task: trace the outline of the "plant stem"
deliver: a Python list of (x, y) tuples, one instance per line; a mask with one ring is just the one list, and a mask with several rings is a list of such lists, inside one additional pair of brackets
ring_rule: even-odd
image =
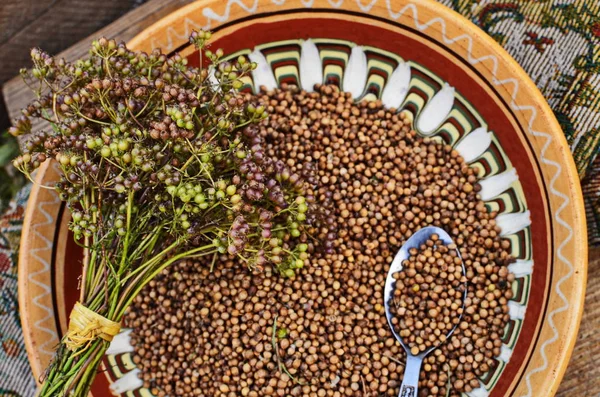
[(88, 395), (92, 384), (93, 379), (98, 371), (99, 366), (105, 353), (109, 346), (109, 343), (101, 340), (99, 346), (94, 350), (94, 354), (91, 355), (88, 359), (87, 369), (86, 369), (76, 387), (73, 397), (84, 397)]
[(213, 253), (215, 247), (212, 243), (204, 246), (195, 248), (179, 254), (172, 257), (156, 268), (150, 273), (153, 267), (149, 267), (134, 280), (129, 285), (122, 295), (125, 298), (120, 302), (118, 310), (116, 311), (118, 319), (122, 318), (126, 310), (144, 286), (158, 275), (162, 271), (171, 264), (186, 257), (202, 252), (207, 255)]
[[(86, 397), (92, 380), (100, 361), (109, 345), (109, 343), (101, 339), (93, 342), (91, 347), (85, 350), (81, 349), (74, 351), (67, 349), (65, 345), (61, 343), (52, 363), (52, 369), (49, 375), (44, 382), (41, 391), (37, 397), (55, 397), (59, 396), (82, 397)], [(85, 387), (87, 382), (87, 391), (83, 394), (68, 394), (73, 387), (78, 388)]]

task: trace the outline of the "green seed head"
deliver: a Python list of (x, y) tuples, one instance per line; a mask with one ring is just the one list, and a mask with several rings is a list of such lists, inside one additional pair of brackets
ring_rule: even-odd
[(236, 157), (240, 159), (242, 159), (246, 158), (246, 152), (242, 150), (240, 150), (236, 152)]
[(204, 203), (206, 199), (206, 197), (202, 194), (198, 194), (194, 197), (194, 201), (198, 204)]
[(237, 189), (235, 185), (231, 185), (227, 186), (226, 192), (229, 196), (233, 196), (236, 192)]
[(118, 150), (119, 150), (123, 152), (127, 150), (128, 150), (129, 146), (129, 142), (126, 140), (120, 140), (118, 144)]
[(63, 153), (60, 157), (59, 162), (64, 166), (69, 165), (70, 163), (70, 157), (68, 155), (64, 154)]

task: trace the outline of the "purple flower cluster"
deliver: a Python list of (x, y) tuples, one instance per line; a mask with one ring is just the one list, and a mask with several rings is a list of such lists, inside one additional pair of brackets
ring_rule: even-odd
[[(307, 205), (303, 196), (305, 180), (290, 171), (283, 161), (271, 158), (265, 151), (266, 144), (256, 124), (266, 118), (265, 107), (256, 105), (235, 91), (254, 66), (242, 57), (230, 62), (221, 60), (222, 52), (204, 52), (213, 62), (214, 78), (210, 77), (207, 69), (188, 67), (186, 59), (178, 55), (168, 58), (157, 50), (149, 54), (131, 51), (112, 40), (102, 39), (94, 42), (90, 58), (73, 64), (55, 60), (39, 50), (32, 50), (34, 66), (30, 79), (38, 85), (38, 99), (26, 108), (11, 130), (13, 135), (26, 135), (26, 152), (15, 160), (15, 165), (27, 174), (49, 158), (57, 159), (64, 173), (55, 188), (72, 211), (83, 215), (79, 220), (73, 219), (71, 226), (76, 238), (91, 237), (102, 244), (108, 241), (107, 236), (121, 236), (123, 210), (131, 200), (140, 211), (135, 214), (146, 227), (162, 227), (170, 237), (189, 245), (212, 241), (219, 252), (237, 255), (253, 267), (272, 263), (286, 275), (299, 263), (298, 245), (306, 242)], [(51, 124), (53, 128), (31, 134), (31, 119), (43, 119)], [(203, 45), (211, 34), (199, 31), (191, 37), (192, 42)]]

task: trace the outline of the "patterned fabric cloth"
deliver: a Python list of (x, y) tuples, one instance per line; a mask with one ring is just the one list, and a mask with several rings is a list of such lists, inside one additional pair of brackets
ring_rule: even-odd
[(18, 308), (17, 293), (17, 260), (24, 213), (24, 208), (28, 198), (30, 190), (29, 185), (20, 192), (7, 211), (0, 219), (0, 396), (33, 397), (35, 393), (35, 381), (32, 375), (25, 350)]
[[(594, 160), (600, 146), (600, 8), (600, 0), (438, 0), (468, 18), (497, 40), (523, 67), (536, 83), (554, 110), (573, 152), (581, 179), (587, 206), (590, 243), (600, 243), (600, 156)], [(17, 259), (24, 207), (30, 190), (26, 187), (12, 205), (7, 214), (0, 218), (0, 396), (30, 397), (35, 395), (35, 385), (27, 360), (18, 313), (17, 300)]]

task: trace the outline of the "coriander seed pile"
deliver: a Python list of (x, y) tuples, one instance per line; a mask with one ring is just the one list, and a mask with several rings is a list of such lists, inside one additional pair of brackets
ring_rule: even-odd
[(393, 274), (395, 281), (390, 309), (393, 316), (392, 323), (396, 332), (410, 349), (412, 355), (418, 355), (445, 342), (447, 336), (460, 321), (460, 317), (463, 312), (463, 300), (466, 278), (463, 274), (461, 260), (457, 253), (455, 244), (444, 245), (438, 235), (434, 234), (418, 249), (413, 247), (409, 251), (410, 257), (404, 261), (402, 270)]
[[(512, 298), (509, 243), (501, 238), (494, 213), (489, 213), (478, 194), (477, 176), (456, 151), (438, 141), (421, 137), (412, 129), (409, 114), (383, 108), (380, 102), (354, 102), (350, 95), (332, 86), (319, 86), (309, 93), (292, 86), (272, 91), (261, 91), (255, 99), (263, 104), (269, 117), (259, 125), (259, 134), (266, 141), (265, 156), (283, 161), (292, 173), (302, 176), (307, 203), (320, 207), (330, 223), (306, 241), (310, 258), (294, 278), (283, 278), (269, 267), (251, 273), (235, 261), (217, 260), (213, 272), (205, 261), (180, 263), (157, 278), (139, 296), (127, 318), (136, 348), (134, 359), (142, 371), (143, 383), (159, 396), (397, 396), (406, 357), (387, 324), (384, 308), (384, 282), (394, 255), (407, 238), (422, 227), (432, 225), (445, 229), (458, 247), (466, 269), (467, 290), (463, 316), (451, 337), (424, 360), (418, 394), (422, 396), (457, 396), (480, 386), (477, 378), (489, 370), (493, 357), (499, 354), (504, 329), (508, 321), (508, 300)], [(425, 292), (432, 282), (415, 277), (405, 284)], [(452, 311), (452, 300), (444, 307), (433, 307), (444, 324), (447, 310)], [(317, 249), (315, 242), (326, 238), (333, 242), (330, 250)]]

